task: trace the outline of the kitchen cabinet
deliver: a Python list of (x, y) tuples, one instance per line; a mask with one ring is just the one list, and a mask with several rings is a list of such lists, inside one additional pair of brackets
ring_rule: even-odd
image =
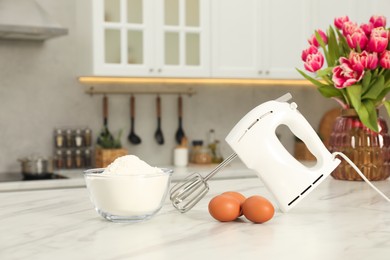
[(212, 24), (212, 77), (264, 78), (301, 78), (294, 68), (302, 66), (300, 56), (302, 50), (306, 47), (309, 30), (307, 20), (309, 16), (309, 1), (305, 0), (288, 1), (284, 0), (249, 0), (245, 1), (235, 0), (213, 0), (212, 5), (212, 12), (211, 16)]
[(209, 5), (207, 0), (94, 0), (93, 5), (93, 48), (94, 66), (93, 70), (95, 75), (126, 76), (142, 76), (155, 77), (166, 76), (189, 77), (197, 76), (208, 77), (210, 72), (209, 63)]

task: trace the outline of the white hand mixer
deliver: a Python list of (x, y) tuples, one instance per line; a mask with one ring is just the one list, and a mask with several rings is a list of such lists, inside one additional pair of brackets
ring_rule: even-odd
[[(350, 163), (363, 179), (386, 199), (390, 201), (386, 196), (374, 187), (353, 163), (343, 154), (338, 152), (331, 154), (327, 149), (313, 128), (298, 110), (295, 102), (287, 103), (293, 97), (289, 93), (277, 99), (266, 102), (254, 108), (241, 119), (226, 137), (226, 141), (235, 152), (226, 159), (204, 178), (197, 173), (191, 175), (182, 182), (172, 187), (170, 197), (174, 207), (183, 213), (188, 211), (205, 196), (209, 189), (207, 181), (228, 163), (238, 156), (248, 168), (254, 170), (274, 196), (281, 211), (287, 212), (319, 185), (341, 162), (336, 156), (340, 155)], [(316, 165), (309, 167), (305, 166), (290, 154), (279, 140), (276, 134), (276, 129), (281, 125), (286, 125), (296, 137), (302, 140), (310, 151), (316, 158)]]

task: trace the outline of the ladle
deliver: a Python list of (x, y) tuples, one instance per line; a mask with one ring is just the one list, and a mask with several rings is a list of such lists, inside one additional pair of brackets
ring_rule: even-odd
[(185, 137), (185, 134), (182, 125), (182, 98), (179, 94), (178, 101), (178, 128), (175, 136), (177, 144), (181, 144), (183, 137)]
[(159, 96), (158, 95), (156, 99), (157, 117), (157, 129), (155, 133), (155, 138), (156, 140), (159, 145), (163, 145), (164, 143), (164, 137), (161, 128), (161, 100)]
[(131, 125), (130, 132), (128, 136), (128, 138), (129, 142), (135, 145), (140, 144), (141, 142), (141, 138), (137, 135), (136, 135), (134, 130), (135, 122), (135, 97), (132, 95), (130, 98), (130, 121)]

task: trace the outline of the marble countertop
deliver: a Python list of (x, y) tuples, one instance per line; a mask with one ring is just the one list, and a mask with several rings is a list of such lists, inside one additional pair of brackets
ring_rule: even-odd
[[(323, 183), (288, 213), (282, 213), (277, 209), (273, 219), (263, 224), (253, 224), (243, 218), (234, 222), (222, 223), (215, 220), (208, 214), (207, 207), (209, 200), (214, 196), (228, 190), (240, 191), (247, 196), (256, 194), (264, 196), (274, 202), (271, 195), (258, 178), (250, 178), (223, 180), (214, 179), (209, 182), (210, 190), (206, 197), (188, 213), (180, 214), (173, 208), (168, 199), (160, 212), (153, 218), (144, 222), (129, 224), (112, 223), (100, 217), (93, 208), (85, 188), (43, 190), (0, 193), (0, 259), (154, 259), (314, 259), (318, 260), (357, 259), (389, 259), (390, 251), (390, 204), (381, 197), (365, 183), (340, 181), (328, 177)], [(374, 182), (385, 194), (390, 195), (390, 181)]]
[[(85, 187), (85, 182), (83, 176), (83, 169), (76, 169), (74, 170), (60, 170), (55, 173), (67, 177), (67, 179), (38, 180), (28, 181), (0, 182), (0, 192), (19, 191), (50, 189), (61, 189), (68, 188)], [(246, 168), (244, 164), (238, 161), (228, 165), (212, 178), (217, 179), (229, 179), (242, 178), (255, 177), (256, 175), (254, 171)], [(190, 165), (187, 167), (175, 167), (171, 165), (158, 166), (164, 168), (169, 168), (174, 170), (174, 174), (172, 176), (172, 180), (175, 181), (183, 179), (190, 174), (194, 172), (198, 172), (203, 175), (207, 175), (216, 165)]]

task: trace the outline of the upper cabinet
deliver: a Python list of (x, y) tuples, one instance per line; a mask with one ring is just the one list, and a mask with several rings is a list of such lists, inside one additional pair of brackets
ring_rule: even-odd
[(293, 0), (133, 0), (93, 0), (94, 24), (94, 75), (142, 77), (192, 77), (237, 78), (294, 79), (303, 79), (295, 69), (302, 68), (301, 53), (308, 45), (307, 39), (319, 28), (325, 31), (333, 22), (334, 17), (346, 15), (358, 23), (367, 22), (372, 14), (387, 15), (382, 11), (390, 9), (390, 1), (344, 0)]
[(195, 76), (210, 77), (209, 30), (209, 6), (207, 0), (94, 0), (93, 4), (94, 60), (94, 75), (126, 76), (177, 76), (190, 77)]
[(300, 53), (305, 47), (308, 36), (308, 29), (307, 22), (309, 7), (306, 0), (287, 1), (283, 0), (212, 0), (212, 7), (212, 75), (218, 77), (240, 77), (263, 78), (300, 78), (294, 67), (301, 67)]

